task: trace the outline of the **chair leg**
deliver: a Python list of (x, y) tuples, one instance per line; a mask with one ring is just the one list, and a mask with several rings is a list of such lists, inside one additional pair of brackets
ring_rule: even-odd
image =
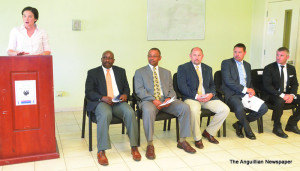
[(200, 128), (202, 124), (202, 116), (200, 116)]
[(137, 117), (138, 127), (138, 146), (140, 146), (140, 118), (139, 113)]
[(210, 121), (210, 116), (208, 116), (207, 123), (207, 127), (209, 125)]
[(92, 151), (92, 122), (90, 114), (89, 117), (89, 151)]
[(263, 128), (262, 123), (263, 125), (262, 121), (262, 117), (261, 117), (257, 119), (258, 129), (258, 133), (263, 133)]
[(176, 118), (176, 131), (177, 143), (179, 140), (179, 124), (177, 116)]
[(163, 131), (166, 131), (166, 127), (167, 121), (166, 119), (164, 120)]
[(123, 121), (122, 123), (122, 134), (126, 133), (125, 132), (125, 125)]
[(85, 130), (86, 116), (86, 112), (84, 108), (83, 115), (82, 128), (82, 133), (81, 138), (84, 138), (85, 136)]
[(220, 131), (221, 133), (220, 128), (218, 132), (218, 137), (220, 137), (220, 133), (221, 135)]
[(224, 120), (223, 125), (223, 137), (226, 137), (226, 120)]
[(169, 119), (168, 122), (168, 130), (170, 130), (171, 124), (171, 119)]

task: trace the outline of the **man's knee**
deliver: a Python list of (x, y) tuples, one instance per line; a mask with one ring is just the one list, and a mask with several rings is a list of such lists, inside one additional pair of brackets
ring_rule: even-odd
[(264, 103), (263, 103), (260, 108), (260, 113), (261, 111), (262, 115), (266, 113), (268, 110), (268, 108), (266, 104)]

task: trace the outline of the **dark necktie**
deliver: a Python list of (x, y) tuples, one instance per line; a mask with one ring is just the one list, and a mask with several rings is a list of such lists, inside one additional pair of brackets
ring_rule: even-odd
[(281, 79), (280, 92), (283, 93), (284, 89), (284, 74), (283, 70), (284, 66), (281, 66)]

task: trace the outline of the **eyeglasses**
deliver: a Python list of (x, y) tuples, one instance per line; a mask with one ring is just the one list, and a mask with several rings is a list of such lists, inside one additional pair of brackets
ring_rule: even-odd
[(107, 57), (106, 56), (102, 57), (102, 59), (107, 60), (113, 60), (115, 58), (111, 57)]
[(154, 56), (148, 55), (148, 58), (153, 58), (151, 57), (155, 58), (158, 58), (160, 56)]

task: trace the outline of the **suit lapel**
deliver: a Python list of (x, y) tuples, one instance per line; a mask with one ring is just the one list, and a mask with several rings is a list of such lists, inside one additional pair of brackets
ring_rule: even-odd
[(98, 77), (97, 78), (99, 79), (99, 83), (101, 86), (99, 87), (104, 87), (105, 88), (104, 91), (107, 96), (107, 92), (106, 81), (102, 66), (100, 66), (98, 71), (99, 71)]
[(188, 67), (191, 71), (192, 74), (192, 78), (196, 78), (197, 82), (197, 88), (199, 84), (199, 79), (195, 68), (192, 62), (189, 63), (190, 66)]
[[(279, 80), (279, 84), (280, 84), (280, 78), (281, 80), (280, 75), (280, 74), (277, 62), (274, 62), (273, 67), (276, 79), (277, 80)], [(280, 86), (281, 85), (279, 85), (279, 86)]]
[(239, 79), (239, 74), (237, 66), (234, 58), (231, 59), (232, 65), (232, 67), (237, 76), (238, 80), (237, 80), (239, 84), (240, 77)]
[(153, 90), (154, 91), (153, 75), (153, 71), (151, 69), (149, 65), (147, 65), (146, 68), (146, 77), (150, 78), (149, 79), (145, 79), (145, 80), (149, 80), (149, 83)]
[(117, 87), (120, 93), (119, 87), (123, 87), (119, 84), (122, 84), (120, 82), (121, 78), (120, 74), (119, 74), (114, 66), (112, 66), (112, 68), (115, 78), (117, 86)]

